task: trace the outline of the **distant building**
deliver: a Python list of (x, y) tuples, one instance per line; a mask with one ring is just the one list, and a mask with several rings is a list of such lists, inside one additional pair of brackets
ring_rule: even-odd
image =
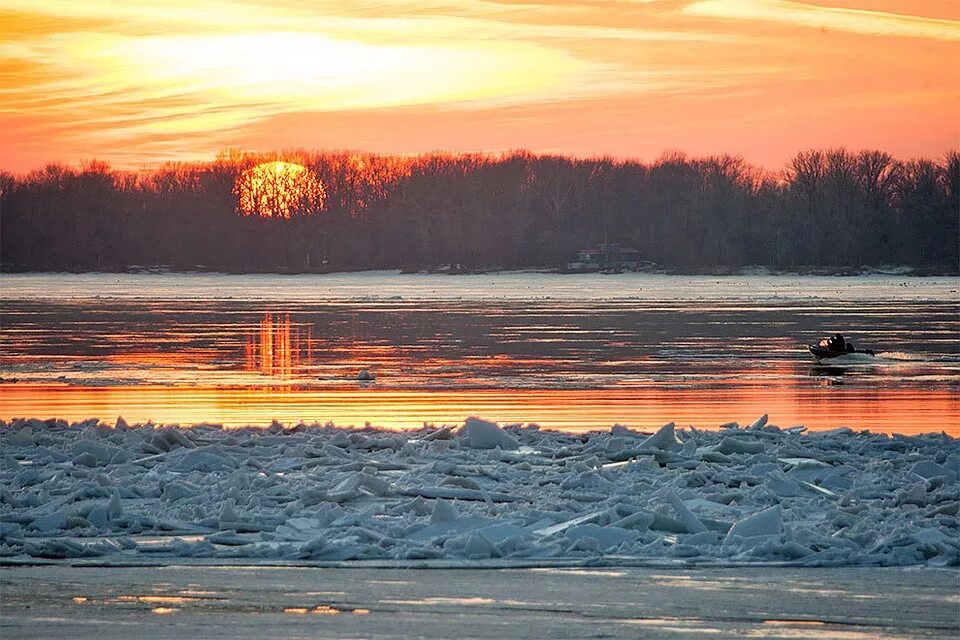
[(636, 271), (642, 262), (638, 250), (632, 248), (622, 247), (617, 243), (603, 243), (592, 249), (584, 249), (579, 251), (576, 261), (568, 263), (568, 269), (572, 271), (597, 272), (609, 272)]

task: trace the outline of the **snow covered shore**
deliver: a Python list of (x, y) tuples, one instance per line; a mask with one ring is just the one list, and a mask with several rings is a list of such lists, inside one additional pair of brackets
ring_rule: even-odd
[(651, 436), (616, 425), (611, 431), (577, 435), (541, 430), (534, 425), (501, 427), (473, 417), (461, 425), (401, 432), (314, 425), (234, 429), (202, 424), (187, 428), (84, 422), (21, 420), (0, 424), (0, 555), (10, 561), (32, 557), (168, 561), (184, 558), (315, 561), (389, 560), (406, 561), (444, 559), (469, 567), (514, 560), (529, 564), (574, 561), (630, 564), (668, 561), (733, 564), (767, 562), (813, 566), (959, 564), (960, 456), (956, 439), (946, 435), (892, 436), (843, 429), (810, 433), (768, 425), (765, 416), (748, 426), (728, 425), (716, 432), (665, 426)]

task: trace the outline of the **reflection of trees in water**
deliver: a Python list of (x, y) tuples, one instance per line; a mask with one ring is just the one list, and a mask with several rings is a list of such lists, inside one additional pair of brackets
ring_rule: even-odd
[(310, 325), (292, 324), (289, 314), (277, 314), (265, 313), (260, 322), (257, 330), (247, 335), (245, 341), (245, 370), (253, 372), (259, 372), (266, 375), (289, 378), (299, 371), (301, 367), (310, 363), (312, 359), (312, 334)]

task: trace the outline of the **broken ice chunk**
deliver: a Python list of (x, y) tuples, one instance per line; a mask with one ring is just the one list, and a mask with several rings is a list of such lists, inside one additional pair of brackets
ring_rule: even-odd
[(782, 517), (782, 508), (779, 504), (753, 514), (735, 523), (726, 536), (725, 543), (736, 537), (752, 537), (766, 535), (776, 535), (781, 533), (783, 528)]
[(640, 531), (644, 531), (648, 529), (654, 521), (655, 517), (653, 513), (643, 510), (639, 510), (612, 523), (611, 526), (627, 529), (631, 529)]
[(503, 541), (516, 536), (525, 537), (529, 537), (529, 531), (508, 522), (501, 522), (477, 529), (477, 533), (490, 543), (494, 545), (498, 545)]
[(801, 488), (798, 484), (786, 479), (771, 477), (766, 482), (766, 486), (775, 494), (779, 497), (795, 497), (800, 495)]
[(571, 527), (566, 531), (565, 535), (568, 539), (576, 541), (582, 538), (590, 538), (596, 540), (600, 549), (607, 550), (617, 546), (627, 541), (636, 541), (640, 535), (638, 531), (618, 528), (613, 526), (601, 526), (594, 524), (584, 524)]
[(107, 528), (110, 518), (110, 511), (108, 503), (94, 506), (86, 516), (91, 525), (102, 530)]
[(431, 523), (450, 522), (455, 521), (458, 517), (455, 509), (452, 504), (442, 499), (440, 499), (435, 502), (433, 511), (431, 517)]
[(675, 434), (675, 423), (671, 422), (661, 427), (656, 433), (650, 436), (643, 441), (640, 446), (641, 449), (658, 449), (668, 451), (680, 451), (682, 447)]
[(909, 472), (928, 480), (935, 477), (945, 476), (949, 478), (953, 481), (956, 479), (956, 475), (947, 468), (934, 462), (927, 460), (921, 460), (913, 465)]
[(468, 417), (458, 434), (465, 440), (467, 446), (478, 449), (493, 449), (497, 447), (504, 449), (519, 449), (519, 442), (495, 423), (474, 417)]
[(717, 450), (723, 454), (755, 454), (764, 452), (764, 446), (762, 442), (757, 440), (749, 440), (739, 437), (727, 436), (720, 443)]
[(253, 541), (249, 539), (241, 537), (235, 530), (226, 530), (208, 535), (204, 539), (212, 543), (228, 546), (239, 546), (249, 544)]
[(600, 518), (606, 511), (596, 511), (557, 524), (542, 528), (533, 531), (534, 535), (540, 537), (547, 537), (564, 531), (570, 527), (594, 521)]
[(684, 525), (689, 533), (699, 533), (707, 531), (706, 527), (683, 503), (672, 491), (665, 493), (664, 498), (675, 510), (679, 519)]
[(66, 528), (67, 518), (65, 511), (59, 510), (34, 519), (29, 525), (31, 529), (36, 529), (43, 532), (52, 532)]
[[(217, 446), (213, 445), (194, 449), (179, 457), (171, 467), (174, 470), (183, 472), (196, 471), (211, 472), (235, 468), (236, 464), (230, 455)], [(174, 430), (170, 433), (179, 433)]]

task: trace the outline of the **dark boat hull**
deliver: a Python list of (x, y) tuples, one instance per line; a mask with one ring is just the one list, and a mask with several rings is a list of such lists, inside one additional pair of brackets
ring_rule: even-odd
[(845, 351), (836, 351), (816, 345), (809, 345), (808, 349), (816, 358), (821, 360), (835, 358), (848, 355), (875, 355), (872, 350), (856, 350), (851, 352)]

